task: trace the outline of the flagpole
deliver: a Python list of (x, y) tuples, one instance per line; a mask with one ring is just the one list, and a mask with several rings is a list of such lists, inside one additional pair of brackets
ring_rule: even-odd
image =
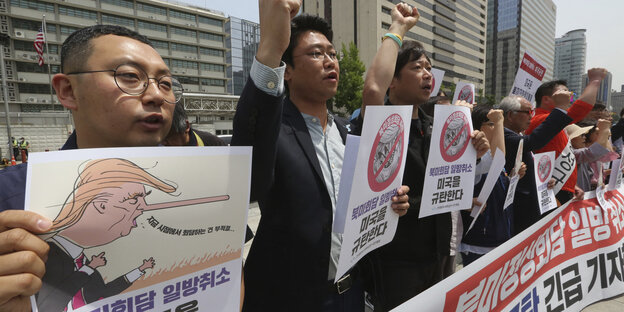
[(45, 58), (47, 65), (49, 80), (50, 102), (52, 106), (52, 110), (54, 110), (55, 106), (54, 107), (54, 102), (51, 78), (51, 67), (50, 63), (49, 52), (47, 36), (47, 27), (45, 18), (45, 14), (43, 14), (42, 29), (44, 34), (45, 50)]

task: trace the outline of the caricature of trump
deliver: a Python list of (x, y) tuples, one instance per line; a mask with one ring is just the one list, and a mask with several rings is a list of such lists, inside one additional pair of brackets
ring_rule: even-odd
[(96, 268), (107, 264), (103, 252), (88, 259), (83, 254), (84, 249), (108, 244), (130, 233), (137, 225), (136, 219), (141, 215), (147, 206), (144, 198), (150, 193), (145, 191), (145, 185), (169, 194), (174, 192), (176, 187), (157, 178), (128, 160), (120, 159), (100, 159), (87, 162), (76, 181), (72, 192), (66, 200), (61, 210), (53, 222), (52, 231), (54, 235), (47, 240), (50, 246), (50, 250), (46, 264), (46, 273), (43, 278), (43, 285), (37, 296), (37, 305), (41, 311), (71, 311), (103, 298), (119, 294), (144, 274), (146, 269), (152, 268), (155, 263), (152, 258), (144, 260), (142, 264), (126, 274), (106, 283)]

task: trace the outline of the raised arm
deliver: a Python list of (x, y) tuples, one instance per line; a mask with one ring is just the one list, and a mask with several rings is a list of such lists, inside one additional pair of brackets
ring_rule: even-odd
[(490, 143), (490, 149), (493, 156), (498, 148), (505, 154), (504, 125), (503, 124), (504, 119), (503, 116), (503, 111), (499, 109), (492, 109), (487, 113), (487, 118), (494, 123), (494, 126), (492, 135), (492, 139)]
[[(369, 69), (365, 80), (362, 97), (362, 115), (367, 105), (383, 105), (384, 97), (394, 75), (394, 71), (399, 49), (399, 45), (393, 38), (386, 38), (377, 52)], [(418, 22), (419, 14), (418, 10), (404, 3), (399, 3), (393, 8), (391, 13), (392, 23), (388, 32), (397, 35), (402, 42), (405, 34)]]
[[(592, 68), (588, 70), (588, 77), (589, 83), (583, 91), (581, 95), (568, 111), (568, 115), (573, 118), (573, 122), (577, 122), (583, 119), (591, 109), (596, 102), (596, 98), (601, 81), (604, 79), (607, 73), (607, 70), (603, 68)], [(584, 103), (588, 104), (592, 107), (585, 107), (588, 105), (583, 105)]]

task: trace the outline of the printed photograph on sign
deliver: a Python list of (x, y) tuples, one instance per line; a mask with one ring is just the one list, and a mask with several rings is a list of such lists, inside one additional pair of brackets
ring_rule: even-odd
[(467, 102), (471, 104), (474, 104), (475, 100), (475, 88), (474, 84), (460, 81), (456, 84), (455, 91), (451, 104), (455, 104), (458, 100), (462, 100)]
[(402, 150), (404, 138), (404, 123), (400, 115), (396, 114), (392, 114), (382, 124), (374, 140), (370, 154), (367, 173), (370, 188), (374, 191), (379, 191), (385, 189), (396, 177), (398, 173), (398, 168), (404, 155)]
[[(155, 148), (135, 149), (118, 149), (69, 151), (30, 155), (28, 171), (26, 209), (39, 213), (54, 221), (51, 230), (42, 236), (50, 248), (41, 290), (35, 295), (36, 303), (40, 311), (90, 311), (97, 308), (108, 309), (111, 300), (136, 300), (137, 294), (150, 297), (151, 307), (175, 307), (182, 303), (167, 296), (170, 281), (182, 278), (189, 281), (185, 297), (192, 301), (197, 296), (210, 297), (209, 293), (217, 288), (238, 289), (243, 236), (246, 231), (246, 204), (249, 189), (240, 186), (249, 184), (250, 154), (227, 155), (228, 148), (220, 148), (221, 154), (203, 155), (196, 149), (165, 148), (169, 152), (183, 152), (187, 154), (155, 157)], [(105, 157), (106, 151), (123, 157)], [(178, 281), (171, 287), (180, 288)], [(236, 263), (232, 271), (231, 263)]]
[(468, 116), (461, 111), (457, 111), (450, 115), (446, 120), (442, 128), (442, 135), (440, 139), (440, 145), (441, 155), (444, 160), (448, 162), (453, 162), (462, 156), (470, 142), (470, 125), (468, 121)]
[(538, 176), (540, 180), (540, 182), (544, 183), (551, 175), (552, 166), (551, 163), (550, 158), (546, 155), (542, 155), (538, 161)]

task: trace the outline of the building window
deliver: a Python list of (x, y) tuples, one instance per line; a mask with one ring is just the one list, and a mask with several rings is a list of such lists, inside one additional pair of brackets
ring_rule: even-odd
[(64, 15), (82, 18), (94, 20), (97, 19), (97, 13), (92, 11), (86, 10), (70, 7), (63, 6), (59, 6), (59, 14)]
[(204, 86), (215, 86), (224, 87), (225, 85), (225, 80), (217, 79), (206, 78), (202, 78), (201, 81), (201, 85)]
[(221, 35), (210, 33), (203, 32), (199, 32), (200, 39), (212, 40), (213, 41), (223, 42), (223, 36)]
[(171, 17), (188, 20), (191, 21), (195, 22), (196, 20), (196, 18), (194, 14), (192, 14), (184, 12), (174, 10), (170, 10), (169, 12), (170, 16)]
[(381, 24), (382, 29), (384, 29), (389, 30), (390, 26), (391, 25), (383, 22), (382, 21), (382, 26)]
[(175, 27), (171, 26), (170, 28), (172, 33), (173, 34), (185, 36), (190, 37), (196, 37), (196, 31), (183, 28)]
[[(48, 84), (37, 84), (23, 83), (19, 83), (18, 86), (19, 93), (45, 94), (50, 94), (50, 89)], [(54, 88), (53, 91), (54, 93)]]
[(391, 13), (391, 9), (388, 8), (384, 6), (383, 5), (381, 9), (382, 13), (390, 15)]
[(171, 67), (182, 68), (194, 69), (198, 69), (198, 63), (196, 62), (189, 61), (183, 60), (171, 59)]
[(203, 16), (199, 16), (199, 22), (202, 23), (216, 26), (221, 27), (223, 26), (223, 21)]
[(138, 27), (144, 29), (152, 30), (166, 33), (167, 32), (167, 28), (166, 25), (155, 23), (147, 22), (138, 20)]
[(129, 18), (122, 17), (113, 15), (102, 14), (102, 23), (105, 24), (118, 25), (122, 25), (134, 28), (134, 20)]
[(158, 14), (161, 15), (166, 16), (166, 9), (161, 7), (156, 6), (144, 3), (137, 2), (137, 8), (140, 10), (150, 13)]
[(125, 0), (100, 0), (101, 3), (106, 3), (115, 5), (128, 8), (133, 8), (133, 1)]
[[(40, 73), (46, 73), (47, 75), (47, 66), (40, 66), (36, 63), (16, 62), (16, 67), (18, 72)], [(51, 73), (55, 74), (60, 72), (60, 66), (58, 65), (51, 65)]]
[[(13, 18), (12, 21), (13, 28), (22, 29), (26, 30), (37, 31), (41, 28), (42, 24), (40, 21), (33, 21)], [(46, 24), (46, 29), (48, 33), (55, 33), (56, 31), (56, 25), (54, 24)]]
[(219, 64), (205, 63), (200, 63), (200, 69), (204, 71), (224, 72), (224, 66)]
[(172, 42), (171, 45), (171, 49), (174, 51), (178, 51), (192, 53), (197, 53), (197, 47), (195, 46), (184, 44), (176, 43)]
[(212, 56), (223, 57), (224, 55), (224, 54), (223, 50), (214, 49), (208, 48), (200, 47), (200, 54)]
[(60, 26), (60, 30), (62, 35), (69, 35), (78, 30), (79, 30), (79, 28), (68, 26)]
[[(16, 40), (12, 42), (14, 43), (14, 49), (17, 51), (25, 51), (36, 52), (32, 41), (20, 41)], [(55, 44), (48, 44), (49, 52), (47, 53), (54, 54), (58, 54), (59, 48), (59, 46)], [(44, 44), (44, 48), (45, 50), (45, 46)]]
[(24, 8), (31, 9), (44, 12), (50, 12), (54, 13), (54, 4), (39, 1), (33, 0), (11, 0), (9, 5)]
[(187, 84), (188, 85), (192, 84), (193, 85), (198, 85), (199, 83), (199, 79), (200, 78), (196, 77), (180, 76), (182, 77), (177, 77), (180, 83), (184, 84), (183, 85)]
[(169, 49), (169, 45), (168, 42), (164, 41), (154, 40), (150, 40), (150, 41), (155, 48), (168, 50)]

